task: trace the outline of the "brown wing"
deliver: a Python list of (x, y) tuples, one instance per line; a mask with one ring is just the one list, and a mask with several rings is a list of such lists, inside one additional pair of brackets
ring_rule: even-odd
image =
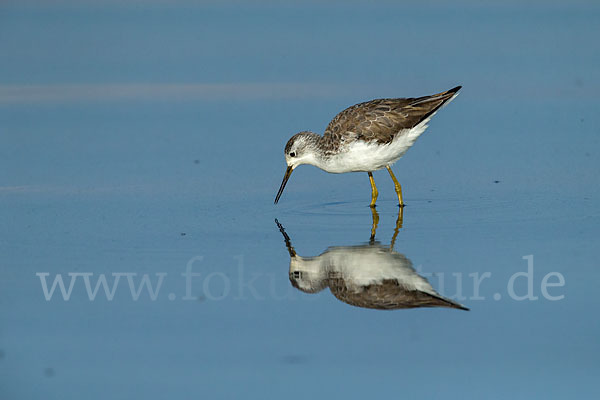
[(407, 290), (395, 280), (391, 279), (384, 279), (381, 283), (364, 286), (358, 290), (348, 288), (343, 278), (329, 278), (329, 284), (330, 290), (335, 297), (344, 302), (351, 305), (364, 308), (387, 310), (427, 307), (445, 307), (466, 310), (469, 309), (446, 298), (436, 296), (423, 292), (415, 290)]
[(352, 106), (342, 111), (330, 122), (325, 131), (324, 136), (325, 140), (339, 143), (343, 142), (344, 136), (351, 134), (353, 138), (365, 140), (375, 140), (382, 143), (390, 143), (398, 133), (406, 129), (411, 129), (429, 117), (456, 94), (461, 87), (461, 85), (445, 92), (429, 96), (416, 98), (378, 99)]

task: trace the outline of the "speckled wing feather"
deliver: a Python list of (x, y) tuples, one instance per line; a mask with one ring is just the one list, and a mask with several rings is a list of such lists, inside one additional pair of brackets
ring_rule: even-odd
[(459, 86), (448, 91), (426, 97), (412, 98), (380, 99), (354, 105), (342, 111), (330, 122), (325, 131), (324, 136), (325, 141), (332, 144), (337, 143), (342, 144), (345, 138), (349, 138), (368, 141), (375, 141), (381, 143), (389, 143), (401, 132), (413, 128), (429, 117), (456, 94), (461, 87)]
[(330, 290), (335, 297), (344, 302), (351, 305), (364, 308), (387, 310), (426, 307), (445, 307), (469, 310), (463, 306), (450, 300), (417, 290), (407, 290), (395, 280), (390, 279), (386, 279), (379, 283), (365, 286), (358, 288), (349, 289), (343, 278), (329, 278), (329, 284)]

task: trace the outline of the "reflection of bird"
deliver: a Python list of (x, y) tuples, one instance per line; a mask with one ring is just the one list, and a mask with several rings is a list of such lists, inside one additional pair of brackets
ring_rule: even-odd
[(394, 163), (400, 159), (426, 129), (428, 121), (442, 106), (457, 96), (461, 85), (444, 92), (426, 97), (410, 98), (380, 99), (358, 104), (344, 110), (334, 117), (327, 127), (323, 136), (307, 131), (298, 133), (290, 138), (285, 147), (285, 159), (288, 166), (274, 203), (277, 203), (293, 170), (301, 164), (311, 164), (329, 173), (368, 172), (372, 190), (371, 207), (374, 207), (378, 194), (373, 177), (372, 172), (383, 168), (387, 169), (394, 183), (400, 206), (404, 205), (402, 198), (402, 190), (390, 167)]
[(373, 242), (366, 245), (331, 247), (317, 257), (302, 257), (298, 255), (291, 244), (291, 240), (280, 223), (275, 221), (284, 237), (290, 256), (289, 278), (293, 286), (306, 293), (316, 293), (328, 287), (334, 296), (344, 302), (354, 306), (375, 309), (396, 309), (426, 307), (445, 307), (469, 310), (462, 305), (442, 296), (434, 290), (426, 279), (417, 274), (408, 258), (392, 249)]

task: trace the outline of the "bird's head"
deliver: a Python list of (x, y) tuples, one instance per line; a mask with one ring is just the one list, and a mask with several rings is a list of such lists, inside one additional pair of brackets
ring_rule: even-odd
[(317, 144), (320, 136), (312, 132), (305, 131), (296, 134), (289, 139), (285, 147), (284, 154), (287, 166), (285, 174), (274, 203), (277, 204), (282, 194), (286, 184), (294, 169), (301, 164), (315, 164), (315, 151), (318, 146)]
[(317, 293), (324, 289), (327, 285), (325, 269), (323, 269), (319, 259), (315, 258), (303, 258), (299, 256), (295, 256), (290, 259), (289, 279), (292, 286), (306, 293)]

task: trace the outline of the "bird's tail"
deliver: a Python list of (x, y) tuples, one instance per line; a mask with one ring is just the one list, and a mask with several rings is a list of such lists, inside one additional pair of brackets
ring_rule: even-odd
[(462, 86), (457, 86), (449, 90), (433, 95), (416, 98), (410, 103), (410, 107), (419, 110), (423, 113), (418, 125), (428, 121), (439, 109), (447, 104), (458, 95), (458, 93)]

